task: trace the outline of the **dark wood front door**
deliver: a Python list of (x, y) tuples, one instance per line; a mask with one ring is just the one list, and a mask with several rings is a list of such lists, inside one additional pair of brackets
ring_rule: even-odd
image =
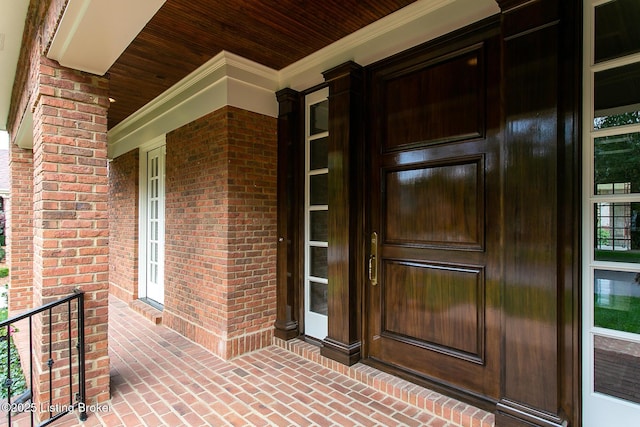
[(365, 354), (370, 361), (459, 390), (464, 394), (482, 396), (492, 402), (499, 398), (500, 376), (500, 293), (501, 199), (499, 121), (498, 100), (499, 45), (494, 38), (485, 37), (471, 41), (437, 45), (421, 54), (413, 54), (406, 59), (396, 58), (371, 70), (372, 113), (370, 202), (367, 232), (377, 236), (367, 246), (370, 253), (370, 278), (365, 285)]

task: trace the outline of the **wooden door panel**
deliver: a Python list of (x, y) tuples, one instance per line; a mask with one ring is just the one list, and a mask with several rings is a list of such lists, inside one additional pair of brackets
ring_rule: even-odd
[(457, 158), (429, 165), (421, 165), (406, 169), (385, 171), (385, 189), (384, 221), (386, 242), (422, 246), (449, 247), (459, 247), (482, 249), (484, 233), (484, 186), (483, 182), (484, 166), (482, 156), (461, 161)]
[(382, 103), (384, 110), (386, 130), (384, 144), (385, 151), (402, 148), (420, 142), (435, 142), (454, 139), (458, 140), (481, 136), (484, 128), (483, 105), (483, 71), (479, 65), (482, 53), (481, 46), (473, 46), (467, 51), (457, 52), (453, 55), (438, 58), (421, 64), (415, 69), (402, 69), (387, 76)]
[(488, 103), (499, 104), (499, 44), (495, 38), (436, 49), (396, 59), (371, 70), (371, 87), (373, 111), (369, 232), (379, 233), (377, 252), (378, 284), (367, 283), (365, 290), (366, 311), (365, 354), (372, 362), (415, 375), (473, 396), (483, 396), (490, 401), (498, 401), (500, 385), (500, 327), (501, 223), (500, 142), (495, 133), (499, 127), (498, 111), (485, 108)]
[(483, 268), (468, 266), (439, 265), (401, 261), (386, 261), (383, 267), (385, 284), (382, 307), (384, 321), (382, 333), (388, 338), (481, 363), (484, 357), (484, 275)]

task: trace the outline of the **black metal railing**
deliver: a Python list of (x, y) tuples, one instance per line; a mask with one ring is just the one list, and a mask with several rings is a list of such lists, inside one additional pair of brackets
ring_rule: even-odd
[[(7, 372), (6, 380), (0, 386), (6, 388), (8, 399), (2, 406), (6, 413), (8, 426), (12, 426), (12, 419), (19, 416), (22, 425), (22, 417), (30, 416), (31, 427), (35, 425), (36, 414), (42, 421), (37, 425), (44, 426), (77, 409), (81, 421), (87, 420), (86, 404), (85, 373), (84, 294), (80, 291), (74, 294), (11, 318), (0, 323), (0, 332), (6, 332)], [(29, 359), (27, 364), (23, 359), (22, 364), (26, 381), (26, 389), (20, 395), (12, 397), (14, 380), (11, 376), (11, 336), (17, 333), (14, 325), (21, 321), (28, 322)], [(34, 378), (34, 363), (43, 363), (43, 374), (39, 376), (46, 378), (48, 368), (48, 384), (40, 382), (38, 386), (41, 395), (48, 396), (48, 400), (41, 402), (38, 396), (34, 396), (34, 381), (41, 381)], [(48, 356), (47, 360), (34, 361), (33, 351), (34, 345), (42, 345), (42, 354)], [(34, 318), (37, 314), (41, 316), (38, 326), (34, 331)], [(34, 343), (34, 332), (41, 336), (41, 342)]]

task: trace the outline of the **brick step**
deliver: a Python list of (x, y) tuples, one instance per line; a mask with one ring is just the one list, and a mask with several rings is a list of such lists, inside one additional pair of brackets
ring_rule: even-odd
[(394, 397), (434, 415), (445, 421), (447, 426), (473, 427), (493, 427), (495, 423), (494, 414), (407, 381), (369, 366), (359, 363), (349, 367), (329, 359), (321, 355), (319, 347), (297, 339), (286, 341), (273, 337), (273, 344), (339, 373), (346, 375), (353, 379), (376, 389), (381, 392)]
[(155, 307), (143, 301), (138, 299), (133, 301), (129, 303), (130, 308), (155, 324), (158, 325), (162, 323), (162, 311)]

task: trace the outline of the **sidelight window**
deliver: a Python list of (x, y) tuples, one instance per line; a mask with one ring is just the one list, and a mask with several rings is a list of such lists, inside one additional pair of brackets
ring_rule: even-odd
[(622, 425), (630, 419), (640, 416), (640, 375), (632, 374), (637, 367), (640, 350), (640, 81), (640, 33), (637, 28), (640, 4), (637, 0), (585, 0), (584, 127), (584, 177), (583, 222), (584, 226), (583, 277), (586, 288), (584, 294), (583, 375), (584, 419), (587, 425)]
[(306, 119), (305, 134), (305, 215), (304, 219), (305, 227), (305, 277), (304, 281), (305, 295), (305, 335), (319, 339), (323, 339), (327, 336), (328, 272), (328, 137), (328, 88), (306, 95), (305, 112)]

